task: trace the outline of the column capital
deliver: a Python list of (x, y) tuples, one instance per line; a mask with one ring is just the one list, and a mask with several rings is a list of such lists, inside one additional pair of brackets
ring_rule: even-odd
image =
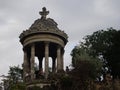
[(63, 47), (60, 45), (56, 45), (58, 46), (56, 47), (61, 49)]
[(31, 43), (30, 46), (35, 46), (35, 43)]
[(47, 44), (51, 43), (48, 41), (43, 42), (46, 44)]

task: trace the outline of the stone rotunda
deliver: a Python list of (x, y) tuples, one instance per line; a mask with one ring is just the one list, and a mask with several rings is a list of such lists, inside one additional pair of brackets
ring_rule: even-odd
[[(23, 45), (24, 56), (23, 69), (23, 73), (24, 79), (27, 83), (26, 77), (29, 76), (29, 81), (34, 81), (36, 78), (35, 71), (36, 73), (35, 69), (34, 64), (35, 66), (35, 57), (37, 57), (39, 61), (39, 70), (45, 69), (44, 72), (44, 79), (46, 80), (48, 79), (49, 71), (49, 57), (53, 58), (52, 59), (52, 72), (56, 73), (57, 72), (61, 70), (63, 70), (63, 65), (64, 65), (63, 61), (64, 49), (65, 46), (68, 41), (68, 37), (66, 33), (65, 32), (60, 30), (57, 26), (57, 24), (54, 20), (50, 18), (46, 18), (46, 17), (49, 13), (49, 10), (48, 12), (44, 6), (39, 14), (41, 15), (41, 18), (36, 20), (31, 26), (30, 28), (22, 32), (19, 37), (20, 39), (21, 44)], [(44, 67), (43, 67), (42, 63), (44, 59), (45, 60)]]

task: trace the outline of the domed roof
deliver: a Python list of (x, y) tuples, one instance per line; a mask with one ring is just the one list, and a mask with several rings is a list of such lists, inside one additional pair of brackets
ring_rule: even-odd
[(43, 30), (50, 30), (54, 29), (55, 30), (60, 30), (57, 28), (57, 24), (53, 19), (49, 18), (46, 18), (46, 17), (49, 13), (50, 12), (45, 10), (47, 9), (44, 7), (43, 6), (43, 10), (41, 13), (40, 11), (41, 19), (37, 19), (31, 26), (30, 29), (34, 29)]
[(57, 24), (53, 19), (49, 18), (46, 18), (48, 19), (42, 19), (44, 20), (40, 19), (36, 20), (31, 26), (30, 29), (34, 29), (43, 30), (53, 30), (51, 29), (56, 30), (60, 30), (57, 28)]
[(46, 18), (46, 17), (49, 13), (50, 12), (45, 10), (47, 9), (44, 7), (41, 9), (44, 11), (40, 12), (39, 12), (41, 16), (41, 18), (36, 20), (31, 26), (28, 30), (22, 32), (19, 37), (21, 42), (22, 41), (23, 41), (24, 38), (31, 35), (38, 33), (48, 33), (52, 34), (57, 35), (63, 38), (66, 43), (68, 38), (68, 37), (66, 33), (63, 32), (65, 31), (61, 31), (57, 26), (58, 25), (54, 20), (50, 18)]

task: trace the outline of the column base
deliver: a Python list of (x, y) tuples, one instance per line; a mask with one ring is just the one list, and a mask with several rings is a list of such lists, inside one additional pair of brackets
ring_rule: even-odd
[(49, 88), (47, 90), (51, 87), (51, 85), (50, 81), (42, 80), (43, 81), (35, 80), (31, 82), (29, 82), (26, 86), (26, 90), (37, 90), (35, 89), (39, 90), (38, 89), (42, 90), (43, 89), (44, 90), (44, 88)]

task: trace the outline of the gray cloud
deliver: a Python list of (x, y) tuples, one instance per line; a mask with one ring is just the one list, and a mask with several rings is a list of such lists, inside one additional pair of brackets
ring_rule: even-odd
[(74, 46), (86, 35), (90, 34), (95, 31), (97, 30), (104, 29), (111, 27), (118, 29), (120, 29), (120, 14), (119, 10), (120, 6), (119, 5), (120, 1), (118, 0), (68, 0), (70, 1), (64, 0), (0, 0), (0, 58), (1, 56), (0, 62), (1, 60), (0, 67), (0, 75), (2, 74), (6, 74), (9, 68), (9, 66), (16, 65), (20, 64), (21, 65), (23, 61), (23, 57), (22, 46), (19, 41), (19, 36), (22, 31), (30, 27), (33, 22), (37, 19), (40, 18), (39, 12), (43, 6), (46, 6), (50, 13), (47, 17), (53, 18), (58, 24), (59, 28), (65, 31), (69, 36), (69, 41), (65, 49), (66, 49), (65, 58), (65, 65), (70, 65), (71, 61), (70, 53)]

